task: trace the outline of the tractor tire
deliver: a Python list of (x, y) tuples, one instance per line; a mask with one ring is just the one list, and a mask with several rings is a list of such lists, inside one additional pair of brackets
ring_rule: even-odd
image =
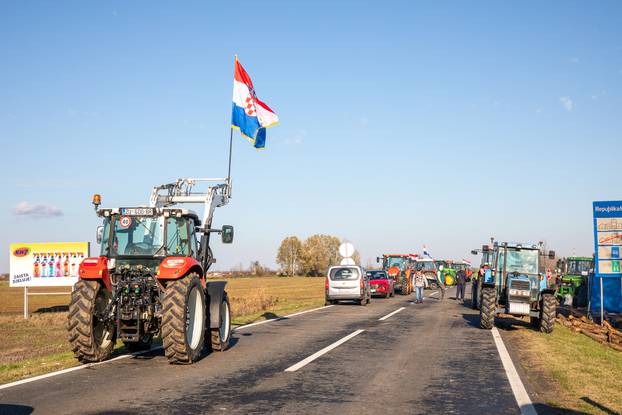
[(231, 335), (231, 313), (230, 304), (226, 292), (220, 304), (220, 323), (218, 328), (211, 328), (211, 347), (213, 351), (224, 351), (229, 347)]
[(196, 273), (191, 273), (185, 277), (169, 282), (164, 292), (161, 329), (164, 352), (170, 363), (179, 364), (189, 364), (195, 362), (199, 357), (204, 346), (205, 326), (207, 310), (205, 295), (199, 277)]
[(69, 341), (75, 357), (82, 363), (99, 362), (108, 359), (111, 355), (116, 342), (116, 331), (113, 325), (109, 325), (99, 320), (99, 316), (104, 312), (111, 301), (111, 293), (97, 281), (79, 280), (74, 286), (69, 307), (68, 322)]
[(552, 333), (554, 328), (556, 315), (556, 309), (557, 303), (555, 297), (551, 294), (543, 294), (540, 306), (541, 307), (540, 314), (540, 331), (547, 334)]
[(478, 287), (476, 283), (472, 283), (471, 296), (471, 308), (473, 309), (477, 309), (478, 307)]
[(496, 292), (495, 288), (487, 287), (482, 288), (482, 302), (480, 305), (480, 324), (481, 328), (487, 329), (491, 329), (494, 325), (495, 314), (496, 310)]
[(137, 342), (124, 342), (126, 349), (131, 353), (148, 350), (151, 348), (153, 338), (153, 334), (146, 334)]

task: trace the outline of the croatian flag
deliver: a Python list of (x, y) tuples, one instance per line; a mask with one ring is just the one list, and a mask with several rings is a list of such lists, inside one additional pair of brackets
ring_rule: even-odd
[(233, 96), (232, 121), (232, 128), (238, 128), (242, 135), (254, 143), (254, 147), (258, 149), (265, 149), (266, 133), (266, 128), (278, 124), (278, 115), (264, 103), (257, 98), (252, 81), (250, 77), (239, 62), (236, 55), (235, 62)]
[(426, 246), (427, 245), (423, 245), (423, 255), (428, 257), (432, 259), (433, 259), (428, 250)]

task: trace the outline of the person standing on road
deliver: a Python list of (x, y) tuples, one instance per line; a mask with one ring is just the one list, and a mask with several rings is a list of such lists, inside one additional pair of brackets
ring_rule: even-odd
[(460, 299), (464, 302), (465, 297), (466, 273), (464, 270), (459, 270), (456, 275), (456, 283), (457, 281), (456, 290), (456, 300)]
[(414, 275), (414, 284), (416, 292), (416, 299), (415, 303), (422, 303), (423, 301), (423, 294), (425, 283), (425, 277), (420, 269), (417, 269)]
[(442, 270), (443, 272), (443, 268), (442, 264), (439, 268), (439, 270), (436, 275), (437, 279), (437, 288), (440, 296), (440, 300), (444, 300), (445, 292), (445, 285), (443, 279), (443, 275)]

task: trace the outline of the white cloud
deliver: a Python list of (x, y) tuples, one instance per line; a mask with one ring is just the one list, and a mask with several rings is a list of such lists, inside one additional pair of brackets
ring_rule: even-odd
[(607, 95), (607, 91), (603, 90), (601, 90), (601, 91), (593, 93), (591, 96), (591, 99), (594, 100), (598, 100), (598, 99)]
[(41, 204), (31, 204), (25, 201), (20, 203), (13, 209), (13, 213), (17, 216), (25, 216), (37, 218), (42, 218), (62, 216), (63, 214), (62, 210), (56, 207), (51, 205)]
[(560, 97), (559, 100), (562, 105), (564, 108), (565, 109), (570, 112), (571, 111), (574, 109), (574, 103), (570, 97), (564, 96), (565, 97)]

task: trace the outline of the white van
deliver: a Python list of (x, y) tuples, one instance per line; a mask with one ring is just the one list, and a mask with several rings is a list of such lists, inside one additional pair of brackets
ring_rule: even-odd
[(371, 293), (368, 279), (366, 275), (366, 271), (360, 266), (354, 265), (342, 265), (330, 267), (327, 273), (325, 285), (326, 305), (331, 304), (335, 304), (341, 300), (353, 300), (364, 306), (370, 302), (371, 298)]

